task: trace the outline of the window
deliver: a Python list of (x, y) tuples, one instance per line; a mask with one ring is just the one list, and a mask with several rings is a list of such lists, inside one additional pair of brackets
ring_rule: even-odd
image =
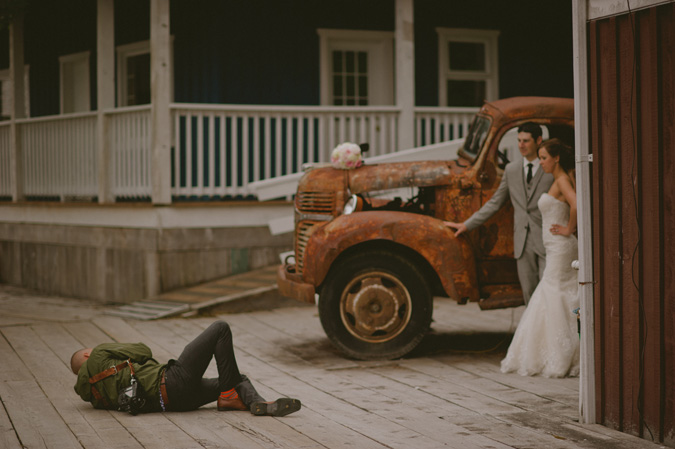
[(91, 111), (90, 96), (90, 51), (80, 53), (63, 56), (59, 58), (60, 66), (60, 107), (61, 113), (67, 113)]
[(368, 105), (368, 53), (364, 51), (337, 50), (332, 50), (332, 87), (331, 104), (336, 105), (358, 105), (363, 106)]
[(475, 160), (483, 146), (490, 128), (491, 122), (489, 118), (483, 116), (477, 115), (471, 125), (469, 133), (466, 137), (462, 149), (464, 154)]
[(321, 101), (323, 105), (352, 106), (360, 106), (393, 104), (393, 33), (387, 32), (340, 30), (319, 29), (320, 43)]
[(463, 106), (468, 107), (481, 106), (484, 100), (492, 101), (498, 99), (498, 31), (484, 30), (456, 29), (437, 28), (439, 39), (439, 106)]
[[(9, 68), (4, 70), (0, 70), (0, 120), (7, 120), (11, 118), (11, 101), (13, 93), (12, 84), (10, 80)], [(29, 93), (30, 95), (29, 80), (29, 66), (25, 64), (24, 71), (24, 104), (26, 117), (30, 117), (30, 100)]]

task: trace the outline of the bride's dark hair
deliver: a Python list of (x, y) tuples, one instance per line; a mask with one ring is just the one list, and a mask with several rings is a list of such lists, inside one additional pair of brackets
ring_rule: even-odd
[(559, 162), (562, 167), (567, 173), (575, 168), (575, 154), (571, 147), (566, 144), (561, 140), (557, 138), (553, 138), (542, 142), (538, 150), (538, 151), (545, 147), (550, 157), (560, 157)]

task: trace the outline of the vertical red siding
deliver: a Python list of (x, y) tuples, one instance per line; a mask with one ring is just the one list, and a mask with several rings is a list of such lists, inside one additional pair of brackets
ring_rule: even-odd
[[(597, 84), (594, 88), (603, 102), (599, 105), (594, 134), (597, 133), (599, 146), (592, 148), (595, 159), (603, 164), (594, 164), (594, 175), (602, 186), (602, 193), (597, 197), (602, 198), (601, 207), (594, 216), (598, 217), (597, 226), (603, 230), (597, 254), (599, 258), (598, 265), (600, 271), (598, 279), (614, 278), (614, 282), (603, 284), (603, 296), (598, 295), (600, 310), (596, 310), (596, 316), (603, 317), (604, 331), (600, 353), (605, 355), (603, 371), (598, 371), (604, 378), (603, 386), (604, 422), (616, 428), (621, 428), (622, 405), (621, 382), (622, 370), (617, 369), (622, 360), (621, 347), (621, 310), (622, 302), (617, 300), (621, 293), (620, 284), (621, 266), (620, 259), (621, 243), (618, 230), (621, 222), (621, 199), (619, 195), (619, 184), (615, 181), (620, 170), (618, 152), (617, 129), (618, 93), (616, 64), (617, 44), (616, 40), (598, 38), (597, 43)], [(597, 24), (597, 36), (615, 35), (615, 18)], [(606, 127), (606, 123), (615, 123), (615, 128)]]
[(675, 238), (675, 99), (674, 80), (675, 2), (633, 13), (591, 21), (589, 27), (590, 144), (593, 155), (593, 216), (596, 336), (596, 398), (599, 421), (607, 426), (675, 447)]
[(643, 431), (643, 436), (647, 437), (659, 430), (662, 378), (660, 347), (663, 335), (660, 316), (663, 305), (663, 293), (660, 288), (660, 268), (662, 261), (660, 257), (662, 234), (660, 229), (664, 211), (660, 206), (664, 193), (661, 188), (663, 184), (660, 160), (662, 156), (659, 132), (663, 125), (659, 120), (659, 79), (661, 75), (658, 64), (659, 54), (658, 44), (660, 31), (657, 25), (656, 8), (636, 15), (637, 42), (639, 53), (637, 62), (640, 68), (637, 81), (640, 90), (639, 101), (639, 119), (638, 124), (642, 166), (639, 175), (641, 182), (640, 197), (643, 240), (641, 247), (642, 256), (641, 265), (647, 282), (643, 283), (643, 302), (642, 321), (644, 328), (640, 334), (643, 340), (642, 367), (642, 395), (639, 399), (647, 432)]
[(675, 374), (675, 313), (675, 232), (675, 161), (675, 91), (675, 21), (675, 7), (671, 7), (669, 11), (664, 11), (659, 17), (658, 29), (661, 39), (659, 59), (663, 75), (660, 79), (660, 104), (659, 115), (664, 126), (661, 144), (664, 149), (661, 162), (663, 185), (663, 197), (661, 207), (663, 211), (663, 216), (661, 232), (663, 236), (660, 269), (660, 285), (663, 301), (663, 312), (661, 322), (661, 328), (664, 333), (660, 356), (664, 361), (661, 368), (662, 376), (662, 396), (660, 401), (662, 412), (661, 423), (667, 444), (675, 446)]
[(623, 416), (620, 424), (625, 432), (639, 435), (639, 389), (629, 387), (640, 384), (640, 363), (639, 354), (628, 349), (638, 347), (640, 339), (640, 317), (641, 312), (639, 290), (641, 274), (639, 260), (640, 254), (636, 249), (640, 236), (637, 222), (641, 204), (637, 188), (629, 180), (637, 178), (642, 162), (637, 156), (637, 122), (639, 115), (635, 55), (633, 43), (632, 23), (629, 16), (616, 17), (616, 32), (618, 44), (617, 61), (618, 85), (618, 146), (616, 150), (617, 156), (620, 160), (619, 185), (621, 201), (621, 217), (619, 222), (614, 224), (620, 246), (618, 259), (621, 267), (619, 288), (621, 293), (621, 329), (620, 341), (622, 356), (622, 381), (619, 387), (622, 394)]

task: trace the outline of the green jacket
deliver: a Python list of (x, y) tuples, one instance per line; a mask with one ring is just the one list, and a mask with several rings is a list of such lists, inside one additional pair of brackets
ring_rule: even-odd
[[(131, 360), (137, 378), (145, 393), (146, 403), (141, 412), (160, 411), (159, 392), (160, 377), (167, 364), (160, 364), (152, 357), (152, 353), (149, 347), (142, 343), (107, 343), (96, 346), (78, 372), (77, 382), (74, 389), (83, 400), (91, 403), (96, 408), (102, 409), (106, 407), (102, 402), (96, 399), (92, 393), (89, 378), (128, 359)], [(118, 409), (118, 392), (130, 385), (131, 376), (129, 367), (127, 366), (116, 374), (108, 377), (96, 383), (96, 388), (109, 403), (111, 409)]]

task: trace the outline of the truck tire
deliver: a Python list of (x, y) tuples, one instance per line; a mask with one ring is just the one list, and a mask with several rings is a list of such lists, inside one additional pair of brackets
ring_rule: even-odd
[(350, 357), (363, 360), (384, 360), (402, 357), (417, 346), (429, 329), (432, 313), (432, 297), (428, 283), (423, 273), (416, 265), (399, 254), (381, 250), (370, 250), (348, 256), (333, 267), (324, 284), (319, 300), (320, 319), (325, 332), (335, 346)]

